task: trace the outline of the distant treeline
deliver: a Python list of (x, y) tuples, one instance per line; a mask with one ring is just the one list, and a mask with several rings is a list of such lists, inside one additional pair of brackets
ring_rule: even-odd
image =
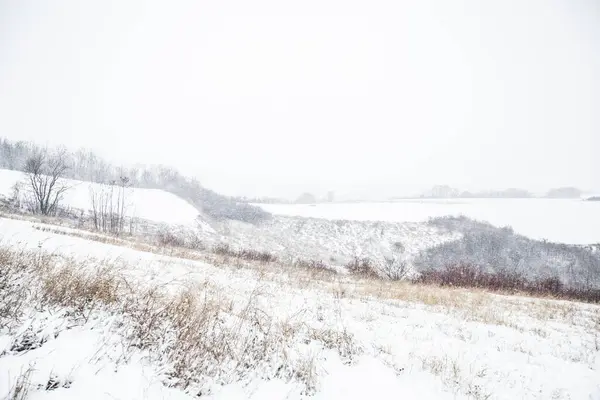
[[(203, 187), (198, 180), (184, 176), (174, 168), (162, 165), (121, 167), (113, 165), (90, 150), (81, 149), (73, 152), (69, 151), (64, 152), (69, 167), (63, 176), (67, 178), (102, 183), (117, 181), (122, 177), (127, 177), (133, 187), (161, 189), (172, 193), (184, 199), (192, 204), (206, 215), (216, 219), (231, 219), (254, 223), (270, 218), (270, 214), (258, 207), (248, 204), (240, 199), (221, 195), (209, 189)], [(55, 151), (58, 149), (47, 149), (33, 143), (21, 141), (11, 141), (0, 137), (0, 169), (24, 171), (26, 161), (34, 155), (41, 152)]]
[[(475, 191), (476, 192), (464, 191), (445, 185), (438, 185), (423, 193), (420, 197), (423, 198), (532, 198), (539, 197), (524, 189), (512, 188), (501, 190)], [(574, 187), (563, 187), (551, 189), (541, 197), (546, 198), (581, 198), (583, 191)]]

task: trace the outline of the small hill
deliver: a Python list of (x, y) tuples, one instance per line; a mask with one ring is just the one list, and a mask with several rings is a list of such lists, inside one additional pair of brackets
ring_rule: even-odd
[[(162, 165), (142, 166), (138, 165), (120, 166), (113, 165), (91, 151), (83, 149), (76, 151), (70, 151), (63, 148), (47, 149), (36, 144), (20, 141), (16, 142), (0, 138), (0, 169), (15, 171), (25, 171), (25, 166), (28, 159), (37, 154), (59, 154), (68, 167), (63, 177), (78, 181), (101, 183), (106, 183), (126, 178), (132, 187), (143, 189), (157, 189), (164, 192), (168, 192), (183, 199), (195, 207), (198, 212), (213, 220), (220, 220), (231, 219), (255, 224), (270, 219), (270, 214), (259, 207), (253, 206), (239, 199), (222, 195), (202, 186), (196, 179), (184, 176), (174, 168)], [(152, 204), (160, 208), (162, 204), (144, 200), (143, 204)], [(5, 193), (12, 189), (3, 188)]]
[[(200, 213), (193, 205), (177, 196), (164, 190), (154, 189), (128, 188), (126, 195), (125, 213), (127, 217), (143, 219), (155, 222), (180, 225), (193, 225)], [(68, 188), (61, 203), (61, 208), (80, 210), (91, 213), (92, 209), (91, 195), (106, 189), (106, 185), (70, 179), (63, 179), (64, 183)], [(20, 186), (19, 203), (26, 202), (25, 194), (27, 186), (27, 174), (19, 171), (0, 170), (0, 195), (8, 199), (15, 196), (15, 188)]]

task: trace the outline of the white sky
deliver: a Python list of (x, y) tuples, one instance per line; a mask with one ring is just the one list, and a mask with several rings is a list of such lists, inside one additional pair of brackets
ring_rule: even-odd
[(520, 187), (536, 191), (559, 185), (576, 185), (588, 190), (600, 190), (600, 2), (595, 0), (409, 1), (388, 0), (220, 1), (60, 1), (0, 0), (0, 136), (93, 148), (116, 162), (166, 163), (198, 176), (205, 185), (228, 194), (295, 196), (304, 191), (388, 195), (407, 193), (435, 184), (447, 184), (466, 189)]

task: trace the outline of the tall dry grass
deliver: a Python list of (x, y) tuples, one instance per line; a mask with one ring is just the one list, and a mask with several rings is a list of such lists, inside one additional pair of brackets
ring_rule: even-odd
[[(73, 324), (84, 324), (107, 313), (117, 316), (128, 351), (143, 350), (147, 357), (167, 371), (166, 384), (182, 388), (196, 395), (206, 394), (213, 384), (225, 384), (249, 379), (259, 376), (266, 379), (276, 378), (299, 381), (305, 388), (306, 393), (312, 393), (319, 386), (311, 366), (313, 356), (291, 351), (299, 344), (311, 340), (317, 342), (322, 349), (336, 349), (342, 357), (351, 361), (361, 348), (353, 342), (352, 334), (312, 329), (301, 323), (281, 322), (257, 306), (256, 297), (261, 293), (253, 292), (240, 303), (224, 293), (216, 293), (204, 283), (195, 284), (174, 293), (163, 287), (149, 286), (145, 287), (126, 280), (113, 265), (102, 263), (91, 265), (38, 251), (23, 251), (0, 246), (0, 328), (13, 334), (22, 316), (33, 310), (63, 310)], [(14, 353), (29, 351), (44, 345), (45, 340), (36, 332), (27, 331), (15, 339), (10, 351)]]

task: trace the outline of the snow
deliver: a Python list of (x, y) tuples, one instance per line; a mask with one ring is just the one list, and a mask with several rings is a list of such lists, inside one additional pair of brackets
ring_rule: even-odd
[[(199, 212), (194, 206), (175, 195), (162, 190), (133, 188), (127, 191), (126, 200), (126, 216), (169, 224), (186, 225), (194, 225)], [(64, 196), (61, 207), (90, 211), (92, 206), (90, 194), (92, 190), (99, 194), (104, 185), (88, 182), (67, 179), (63, 179), (64, 184), (69, 187)], [(27, 176), (21, 172), (0, 169), (0, 195), (10, 198), (13, 193), (13, 189), (16, 183), (26, 182)]]
[[(308, 352), (314, 359), (317, 382), (315, 399), (363, 400), (367, 398), (470, 399), (528, 399), (600, 399), (600, 307), (595, 305), (487, 294), (479, 292), (457, 292), (437, 302), (435, 292), (427, 302), (411, 300), (410, 287), (395, 296), (377, 288), (362, 295), (360, 285), (340, 282), (328, 286), (317, 282), (306, 285), (287, 278), (286, 271), (263, 271), (224, 265), (219, 266), (147, 253), (131, 249), (38, 230), (30, 222), (0, 219), (1, 244), (41, 249), (55, 254), (75, 257), (83, 262), (79, 268), (92, 268), (96, 265), (92, 257), (119, 262), (119, 273), (140, 284), (178, 287), (183, 284), (207, 282), (223, 296), (241, 305), (254, 295), (257, 309), (277, 321), (350, 333), (362, 351), (351, 365), (343, 362), (337, 352), (294, 342), (290, 354)], [(164, 386), (164, 366), (159, 359), (137, 350), (125, 351), (123, 338), (127, 327), (122, 325), (119, 316), (98, 309), (86, 323), (72, 326), (64, 310), (29, 310), (20, 331), (32, 326), (48, 339), (37, 349), (17, 354), (4, 351), (19, 333), (0, 333), (0, 399), (7, 392), (21, 371), (34, 364), (31, 383), (45, 385), (51, 374), (70, 385), (52, 391), (32, 390), (31, 399), (126, 399), (184, 399), (193, 397), (181, 390)], [(305, 399), (297, 382), (278, 379), (264, 379), (257, 370), (257, 378), (216, 387), (208, 399)]]
[(282, 257), (291, 256), (309, 260), (322, 260), (328, 263), (336, 263), (344, 264), (355, 257), (365, 257), (375, 260), (381, 259), (382, 255), (393, 256), (395, 244), (401, 243), (404, 248), (404, 256), (410, 259), (423, 250), (460, 237), (456, 232), (444, 232), (427, 224), (410, 222), (398, 223), (387, 223), (363, 221), (332, 221), (321, 219), (276, 216), (258, 226), (237, 221), (223, 222), (220, 230), (227, 233), (227, 239), (230, 244), (243, 248), (259, 249), (273, 253)]
[(600, 243), (600, 202), (589, 202), (576, 199), (533, 199), (447, 199), (405, 200), (383, 203), (340, 203), (311, 205), (265, 204), (256, 204), (266, 210), (274, 214), (328, 219), (333, 220), (383, 221), (394, 222), (421, 222), (433, 217), (452, 215), (463, 215), (470, 218), (488, 222), (497, 226), (511, 226), (516, 232), (534, 239), (545, 239), (556, 242), (572, 244), (585, 244)]
[[(109, 315), (99, 315), (97, 319), (82, 326), (65, 327), (66, 319), (64, 315), (55, 315), (36, 313), (34, 319), (27, 321), (26, 326), (44, 321), (52, 329), (46, 343), (37, 349), (15, 355), (0, 356), (0, 396), (4, 396), (9, 389), (14, 386), (19, 374), (32, 369), (29, 381), (30, 396), (26, 398), (35, 400), (66, 399), (167, 399), (180, 400), (192, 398), (176, 390), (165, 387), (156, 377), (158, 371), (141, 360), (139, 354), (134, 354), (131, 361), (120, 365), (117, 361), (124, 353), (119, 336), (110, 332), (115, 319)], [(51, 378), (57, 382), (58, 387), (52, 390), (36, 390), (37, 386), (46, 387)], [(9, 350), (0, 348), (0, 352)]]

